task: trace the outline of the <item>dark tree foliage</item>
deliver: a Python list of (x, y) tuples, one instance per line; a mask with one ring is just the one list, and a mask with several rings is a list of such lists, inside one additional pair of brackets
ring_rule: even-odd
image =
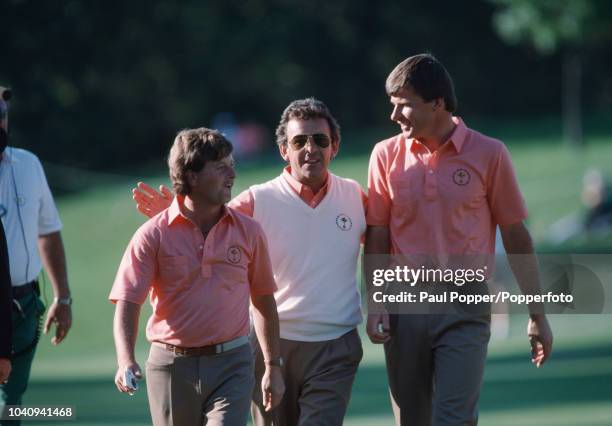
[[(459, 101), (459, 114), (496, 117), (541, 114), (559, 110), (560, 94), (559, 55), (542, 56), (535, 51), (505, 45), (495, 34), (491, 23), (495, 6), (485, 1), (463, 2), (374, 2), (362, 0), (306, 1), (272, 0), (196, 0), (64, 1), (4, 0), (0, 6), (0, 84), (13, 87), (15, 95), (11, 113), (13, 143), (35, 150), (43, 159), (62, 164), (99, 169), (119, 168), (163, 157), (179, 128), (209, 125), (215, 112), (232, 111), (242, 120), (256, 120), (273, 129), (283, 108), (294, 98), (315, 96), (327, 102), (345, 130), (387, 124), (390, 111), (383, 82), (394, 65), (407, 56), (428, 50), (440, 58), (454, 77)], [(585, 102), (586, 109), (610, 104), (605, 88), (610, 86), (610, 56), (601, 54), (611, 46), (602, 46), (587, 63), (593, 79), (585, 75), (585, 91), (594, 95)]]

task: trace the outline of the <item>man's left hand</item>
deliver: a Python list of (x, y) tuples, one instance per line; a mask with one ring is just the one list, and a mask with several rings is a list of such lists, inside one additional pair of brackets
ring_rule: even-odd
[(530, 316), (527, 328), (527, 332), (531, 347), (532, 361), (538, 368), (549, 358), (552, 351), (553, 337), (552, 331), (545, 315), (543, 314), (535, 314)]
[(267, 413), (278, 405), (282, 399), (285, 391), (285, 386), (280, 367), (276, 366), (267, 366), (261, 383), (263, 399), (263, 405)]
[(49, 309), (44, 326), (44, 333), (47, 334), (51, 327), (52, 323), (56, 324), (55, 336), (51, 340), (51, 344), (57, 345), (63, 341), (72, 325), (71, 305), (60, 304), (55, 300)]

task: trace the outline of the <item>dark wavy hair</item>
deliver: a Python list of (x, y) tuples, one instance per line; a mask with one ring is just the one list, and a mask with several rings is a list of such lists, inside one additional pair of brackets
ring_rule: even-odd
[(276, 140), (278, 145), (282, 145), (287, 143), (287, 135), (286, 130), (288, 122), (293, 119), (306, 120), (316, 118), (324, 118), (327, 122), (330, 129), (332, 141), (338, 143), (340, 140), (340, 127), (335, 119), (330, 112), (328, 108), (323, 102), (312, 97), (304, 99), (296, 100), (290, 103), (283, 112), (281, 116), (280, 122), (276, 130)]

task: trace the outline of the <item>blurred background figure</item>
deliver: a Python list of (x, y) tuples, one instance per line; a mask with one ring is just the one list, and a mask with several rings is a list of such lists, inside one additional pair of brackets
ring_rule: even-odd
[(249, 160), (257, 159), (264, 149), (266, 141), (272, 136), (266, 127), (255, 122), (246, 122), (239, 125), (236, 134), (235, 142), (240, 146), (240, 154), (238, 158)]
[(584, 208), (583, 212), (567, 215), (552, 224), (549, 231), (548, 240), (554, 245), (564, 244), (576, 239), (600, 239), (608, 237), (612, 232), (612, 186), (606, 180), (602, 171), (596, 168), (590, 168), (585, 173), (582, 180), (581, 200)]
[(253, 120), (241, 122), (237, 119), (235, 114), (231, 112), (221, 112), (214, 115), (212, 122), (212, 128), (216, 128), (230, 140), (233, 141), (234, 149), (233, 154), (236, 159), (250, 161), (258, 159), (271, 135), (267, 128)]
[(585, 174), (583, 180), (582, 200), (587, 209), (585, 225), (588, 232), (600, 232), (609, 233), (612, 228), (612, 186), (606, 181), (602, 172), (597, 169), (590, 169)]
[(212, 124), (211, 128), (217, 129), (220, 132), (229, 140), (233, 142), (234, 149), (233, 154), (236, 159), (241, 156), (242, 148), (236, 137), (239, 127), (235, 114), (231, 112), (221, 112), (214, 115), (212, 119)]

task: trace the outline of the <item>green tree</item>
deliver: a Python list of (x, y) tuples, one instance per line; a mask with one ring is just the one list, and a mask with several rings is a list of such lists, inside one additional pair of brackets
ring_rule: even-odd
[(562, 76), (562, 106), (564, 129), (564, 139), (570, 144), (579, 146), (583, 144), (582, 129), (582, 72), (584, 56), (588, 48), (608, 38), (610, 34), (609, 26), (610, 8), (609, 3), (591, 0), (489, 0), (499, 7), (493, 15), (493, 23), (496, 30), (503, 40), (511, 44), (527, 43), (533, 47), (542, 55), (549, 55), (557, 52), (561, 54), (562, 62), (561, 70)]

